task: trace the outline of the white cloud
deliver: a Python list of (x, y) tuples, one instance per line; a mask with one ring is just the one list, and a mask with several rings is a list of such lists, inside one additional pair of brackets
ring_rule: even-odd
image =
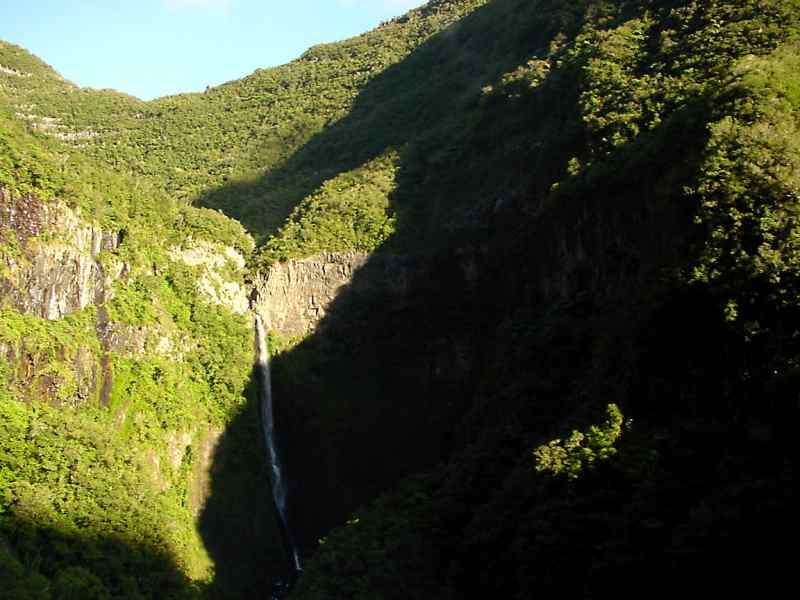
[(183, 9), (205, 9), (226, 11), (230, 6), (233, 0), (163, 0), (164, 5), (170, 10), (175, 11)]

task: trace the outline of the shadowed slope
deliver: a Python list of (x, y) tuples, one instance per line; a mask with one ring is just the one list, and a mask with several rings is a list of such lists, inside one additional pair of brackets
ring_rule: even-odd
[[(337, 299), (317, 333), (275, 360), (275, 387), (289, 440), (288, 463), (300, 491), (294, 508), (309, 547), (336, 522), (349, 524), (327, 538), (296, 591), (298, 597), (450, 598), (476, 594), (526, 598), (533, 590), (603, 595), (612, 589), (636, 590), (643, 580), (619, 580), (630, 571), (685, 584), (707, 564), (715, 577), (722, 573), (715, 557), (735, 558), (764, 540), (758, 529), (783, 521), (791, 505), (787, 384), (795, 369), (797, 309), (778, 298), (797, 284), (793, 266), (778, 266), (785, 284), (769, 283), (728, 250), (741, 242), (752, 257), (768, 246), (789, 260), (797, 249), (749, 220), (747, 239), (713, 237), (710, 232), (734, 214), (712, 201), (743, 202), (735, 183), (720, 185), (714, 170), (723, 164), (728, 183), (748, 176), (750, 163), (760, 165), (750, 216), (764, 209), (796, 229), (792, 168), (798, 157), (791, 140), (798, 107), (795, 97), (758, 75), (770, 69), (790, 70), (792, 48), (774, 50), (797, 34), (796, 2), (739, 2), (690, 7), (681, 3), (540, 3), (527, 14), (522, 3), (498, 0), (460, 21), (451, 39), (468, 40), (494, 19), (517, 17), (526, 57), (500, 65), (502, 75), (469, 98), (458, 89), (411, 90), (408, 97), (432, 102), (432, 121), (423, 114), (428, 104), (392, 96), (438, 44), (447, 46), (447, 31), (366, 87), (352, 115), (311, 141), (292, 164), (307, 170), (287, 196), (293, 202), (397, 145), (396, 187), (388, 194), (395, 229)], [(604, 406), (613, 401), (633, 420), (612, 461), (580, 471), (577, 482), (537, 469), (531, 451), (593, 424)], [(312, 212), (322, 206), (337, 220), (334, 190), (321, 189), (331, 202), (303, 201), (288, 225), (265, 246), (264, 262), (317, 250)], [(409, 472), (429, 470), (350, 518), (359, 505)], [(778, 519), (761, 519), (753, 503), (760, 489), (766, 490)], [(536, 13), (550, 18), (549, 37), (531, 37)], [(727, 271), (700, 276), (713, 256), (725, 256)], [(771, 552), (744, 586), (773, 573)], [(756, 320), (739, 320), (724, 308), (732, 298)], [(752, 143), (745, 152), (734, 142), (740, 132)], [(332, 171), (313, 180), (313, 168), (325, 165)], [(764, 112), (741, 110), (761, 98)], [(443, 106), (461, 107), (442, 121)]]

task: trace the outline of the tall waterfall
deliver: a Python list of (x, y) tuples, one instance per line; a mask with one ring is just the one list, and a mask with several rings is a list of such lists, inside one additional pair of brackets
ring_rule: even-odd
[(291, 530), (289, 524), (287, 509), (287, 484), (277, 444), (274, 422), (269, 353), (267, 347), (267, 342), (261, 315), (255, 314), (255, 320), (256, 354), (257, 352), (255, 369), (259, 380), (261, 420), (266, 447), (270, 481), (275, 506), (279, 517), (284, 539), (296, 572), (302, 571), (302, 566), (299, 551)]

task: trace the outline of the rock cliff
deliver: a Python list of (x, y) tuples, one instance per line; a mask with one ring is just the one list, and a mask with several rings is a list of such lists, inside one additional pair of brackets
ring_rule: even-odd
[[(45, 202), (34, 195), (15, 196), (0, 187), (0, 309), (6, 317), (0, 330), (0, 354), (6, 361), (6, 382), (12, 392), (20, 398), (43, 399), (58, 405), (76, 406), (93, 399), (106, 406), (109, 402), (113, 384), (115, 359), (160, 356), (179, 361), (195, 346), (185, 332), (161, 318), (136, 324), (114, 317), (109, 308), (119, 288), (123, 288), (136, 278), (138, 271), (120, 257), (121, 232), (103, 229), (96, 221), (86, 218), (77, 210), (57, 201)], [(169, 257), (191, 269), (196, 276), (191, 283), (204, 301), (219, 305), (237, 314), (245, 313), (248, 307), (247, 294), (240, 281), (245, 259), (232, 248), (190, 238), (167, 252)], [(145, 299), (150, 304), (158, 304), (155, 300)]]
[(93, 304), (101, 304), (113, 294), (113, 281), (125, 275), (129, 266), (112, 256), (118, 245), (118, 232), (103, 230), (97, 223), (83, 219), (76, 212), (65, 205), (56, 203), (46, 204), (34, 196), (13, 197), (0, 187), (0, 236), (6, 247), (12, 250), (3, 252), (0, 276), (0, 296), (4, 305), (25, 314), (54, 320)]
[(245, 268), (245, 259), (241, 254), (231, 247), (213, 243), (203, 240), (194, 240), (190, 238), (184, 241), (181, 247), (171, 247), (169, 253), (172, 258), (192, 267), (198, 268), (200, 272), (196, 282), (198, 292), (208, 302), (226, 307), (236, 314), (245, 314), (248, 310), (248, 299), (245, 287), (236, 281), (231, 281), (229, 275), (233, 273), (240, 272)]
[(351, 284), (354, 274), (367, 261), (367, 255), (362, 253), (324, 253), (301, 259), (293, 260), (274, 264), (270, 269), (257, 275), (252, 292), (253, 308), (262, 315), (268, 329), (289, 337), (302, 336), (311, 332), (324, 317), (331, 303), (342, 288)]

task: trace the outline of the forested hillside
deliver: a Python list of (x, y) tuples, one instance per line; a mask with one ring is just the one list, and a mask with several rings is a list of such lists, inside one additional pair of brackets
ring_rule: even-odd
[[(436, 1), (351, 40), (311, 48), (294, 62), (275, 68), (258, 70), (249, 77), (209, 89), (205, 93), (170, 96), (146, 103), (113, 91), (83, 90), (64, 80), (24, 50), (5, 44), (0, 47), (0, 64), (32, 77), (9, 77), (4, 91), (23, 119), (41, 131), (45, 131), (109, 165), (153, 182), (176, 199), (190, 202), (225, 182), (232, 188), (215, 196), (213, 206), (223, 207), (261, 237), (279, 225), (290, 209), (294, 189), (312, 175), (301, 171), (282, 181), (279, 191), (272, 191), (265, 207), (262, 189), (249, 189), (252, 182), (287, 162), (313, 135), (348, 115), (362, 87), (390, 66), (406, 58), (414, 48), (486, 0)], [(312, 181), (317, 185), (325, 179), (317, 176)]]
[[(184, 205), (153, 183), (120, 174), (54, 136), (53, 129), (34, 127), (8, 95), (11, 81), (61, 80), (30, 57), (5, 76), (0, 98), (0, 435), (0, 598), (133, 598), (196, 597), (211, 581), (221, 536), (219, 522), (236, 531), (235, 521), (208, 508), (212, 447), (236, 414), (255, 411), (246, 392), (252, 361), (252, 331), (247, 309), (242, 267), (254, 244), (239, 224), (216, 212)], [(242, 483), (250, 487), (262, 468), (256, 424), (237, 435), (236, 459), (255, 473), (228, 486), (228, 504), (235, 507)], [(263, 535), (264, 561), (282, 560), (279, 546), (270, 559), (269, 545), (278, 537), (267, 505), (261, 512), (265, 524), (247, 527)], [(225, 570), (217, 568), (216, 586), (226, 587)], [(23, 52), (4, 45), (3, 50), (24, 58)]]
[[(800, 386), (800, 6), (797, 0), (435, 0), (352, 40), (316, 47), (290, 63), (206, 91), (144, 102), (117, 92), (78, 89), (21, 47), (0, 43), (0, 506), (0, 598), (261, 598), (287, 568), (268, 494), (254, 390), (251, 311), (284, 310), (294, 330), (270, 320), (276, 414), (291, 483), (291, 518), (308, 564), (290, 595), (295, 598), (511, 598), (749, 592), (763, 595), (787, 580), (795, 461), (791, 443)], [(278, 289), (287, 306), (271, 307)]]
[[(408, 294), (427, 298), (411, 316), (374, 306), (357, 315), (391, 341), (357, 338), (369, 351), (348, 350), (356, 365), (392, 371), (405, 354), (431, 352), (433, 368), (454, 371), (462, 386), (442, 374), (422, 384), (356, 401), (340, 429), (353, 433), (368, 402), (389, 413), (384, 397), (427, 413), (407, 430), (407, 446), (393, 445), (384, 457), (413, 454), (429, 433), (444, 462), (382, 497), (328, 537), (300, 583), (297, 598), (373, 598), (530, 597), (535, 593), (596, 597), (657, 587), (666, 593), (683, 593), (689, 583), (704, 591), (770, 588), (788, 576), (782, 523), (791, 521), (793, 464), (789, 439), (797, 408), (797, 244), (799, 164), (797, 39), (800, 7), (796, 2), (518, 2), (497, 0), (461, 20), (451, 35), (435, 38), (386, 76), (387, 80), (443, 55), (436, 74), (457, 73), (466, 57), (488, 57), (481, 86), (462, 92), (453, 81), (441, 86), (454, 92), (436, 125), (400, 144), (398, 188), (392, 196), (399, 247), (424, 244), (437, 256)], [(266, 249), (278, 248), (321, 209), (312, 197)], [(411, 92), (407, 106), (428, 106), (443, 95), (426, 96), (423, 88)], [(341, 372), (346, 359), (326, 359), (332, 371)], [(341, 325), (335, 337), (346, 340), (351, 331)], [(382, 471), (363, 460), (362, 472)], [(355, 438), (377, 442), (379, 433)], [(380, 349), (378, 362), (364, 358)]]

